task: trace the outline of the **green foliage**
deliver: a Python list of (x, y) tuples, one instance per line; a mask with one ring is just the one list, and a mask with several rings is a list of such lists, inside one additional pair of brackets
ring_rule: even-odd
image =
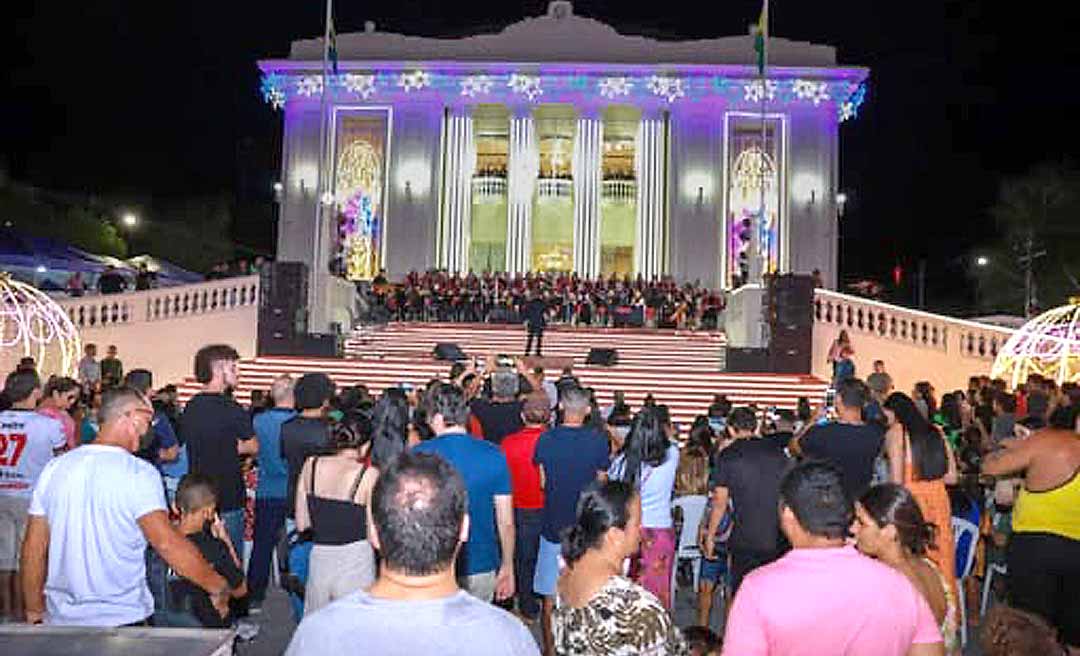
[(1044, 254), (1033, 259), (1032, 274), (1038, 306), (1044, 309), (1059, 305), (1080, 291), (1080, 171), (1069, 162), (1041, 164), (1025, 174), (1002, 180), (997, 201), (990, 211), (999, 232), (997, 240), (987, 244), (980, 252), (988, 257), (990, 264), (984, 267), (973, 267), (979, 292), (979, 304), (982, 311), (1008, 311), (1022, 315), (1024, 306), (1026, 259), (1027, 253)]
[(46, 197), (33, 189), (8, 186), (0, 188), (0, 220), (14, 230), (27, 235), (50, 238), (65, 242), (91, 253), (109, 255), (122, 258), (127, 256), (127, 244), (104, 214), (90, 207), (68, 202), (52, 197)]

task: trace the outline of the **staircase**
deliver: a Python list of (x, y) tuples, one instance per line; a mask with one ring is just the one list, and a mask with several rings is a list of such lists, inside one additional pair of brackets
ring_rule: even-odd
[[(723, 333), (633, 329), (566, 328), (552, 326), (544, 334), (543, 352), (548, 363), (547, 378), (556, 379), (560, 372), (550, 361), (572, 362), (575, 374), (583, 384), (595, 389), (601, 405), (609, 404), (616, 389), (624, 392), (630, 405), (639, 406), (647, 394), (670, 407), (673, 420), (685, 426), (697, 415), (704, 413), (714, 394), (725, 394), (735, 405), (751, 403), (793, 409), (801, 395), (816, 401), (822, 397), (827, 384), (808, 375), (754, 374), (722, 374), (724, 339)], [(332, 359), (283, 356), (261, 357), (241, 361), (237, 400), (248, 403), (252, 389), (268, 389), (274, 377), (285, 373), (295, 376), (317, 371), (328, 374), (340, 386), (364, 384), (374, 393), (403, 382), (421, 385), (434, 378), (445, 378), (451, 364), (434, 360), (430, 354), (438, 342), (454, 342), (471, 357), (492, 354), (521, 354), (526, 336), (520, 326), (443, 323), (394, 323), (386, 326), (358, 328), (345, 342), (345, 359)], [(618, 349), (618, 364), (611, 368), (583, 364), (590, 347), (608, 347)], [(179, 388), (182, 402), (198, 391), (198, 384), (189, 379)]]

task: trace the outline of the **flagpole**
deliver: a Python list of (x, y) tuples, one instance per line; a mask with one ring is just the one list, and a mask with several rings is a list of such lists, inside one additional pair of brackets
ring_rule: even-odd
[(762, 253), (762, 232), (766, 224), (766, 189), (767, 173), (766, 169), (767, 155), (767, 121), (766, 116), (768, 96), (767, 77), (768, 53), (768, 36), (769, 4), (768, 0), (763, 0), (763, 21), (760, 26), (762, 41), (762, 64), (759, 71), (761, 88), (760, 103), (760, 123), (761, 133), (759, 169), (759, 212), (755, 219), (751, 237), (751, 252), (749, 261), (750, 271), (750, 282), (760, 284), (763, 280), (763, 275), (766, 269), (765, 257)]
[[(320, 146), (318, 184), (318, 193), (314, 223), (312, 269), (309, 275), (309, 309), (314, 302), (318, 308), (322, 305), (316, 297), (318, 288), (318, 277), (326, 273), (323, 263), (323, 234), (325, 222), (325, 215), (329, 206), (324, 202), (324, 198), (331, 188), (330, 179), (332, 172), (332, 150), (328, 143), (329, 134), (327, 111), (327, 94), (330, 87), (329, 67), (330, 40), (332, 25), (333, 0), (327, 0), (324, 33), (321, 73), (320, 120)], [(320, 332), (326, 327), (318, 326)]]

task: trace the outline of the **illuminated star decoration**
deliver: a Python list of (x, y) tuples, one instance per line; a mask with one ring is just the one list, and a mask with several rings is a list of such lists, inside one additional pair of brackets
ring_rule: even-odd
[(402, 88), (406, 93), (414, 90), (420, 90), (431, 85), (431, 78), (429, 74), (423, 71), (418, 70), (411, 73), (402, 73), (399, 77), (398, 82), (398, 86)]
[(347, 74), (344, 77), (344, 86), (350, 92), (357, 94), (366, 99), (375, 93), (375, 75)]
[(297, 82), (297, 90), (300, 95), (308, 97), (322, 93), (323, 86), (322, 75), (308, 75), (300, 78)]
[(283, 88), (284, 84), (281, 77), (273, 73), (263, 76), (261, 90), (264, 100), (275, 110), (280, 109), (285, 106), (286, 98), (286, 94)]
[(461, 95), (469, 97), (474, 97), (478, 95), (487, 95), (491, 91), (493, 84), (491, 77), (486, 75), (472, 75), (466, 77), (461, 80)]
[(772, 101), (775, 97), (777, 86), (776, 82), (768, 79), (765, 83), (763, 90), (762, 80), (754, 80), (744, 85), (744, 100), (751, 102), (758, 102), (765, 98)]
[(683, 80), (679, 78), (660, 76), (652, 76), (648, 83), (648, 87), (654, 95), (664, 98), (668, 103), (672, 103), (677, 99), (685, 96), (685, 91), (683, 87)]
[(600, 80), (599, 85), (599, 91), (600, 95), (606, 98), (613, 99), (620, 96), (628, 96), (634, 85), (632, 81), (626, 77), (607, 77)]
[(838, 105), (839, 121), (843, 122), (857, 117), (859, 108), (864, 103), (866, 92), (866, 86), (861, 83), (848, 99)]
[(526, 96), (531, 102), (538, 96), (543, 94), (540, 77), (536, 76), (513, 74), (509, 80), (508, 85), (514, 93)]
[(796, 97), (801, 100), (809, 100), (816, 106), (822, 102), (829, 100), (829, 95), (826, 83), (799, 79), (793, 82), (792, 89)]

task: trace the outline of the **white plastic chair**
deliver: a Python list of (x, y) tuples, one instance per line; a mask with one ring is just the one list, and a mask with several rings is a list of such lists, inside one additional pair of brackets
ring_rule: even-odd
[(706, 495), (687, 495), (674, 498), (673, 506), (682, 510), (682, 526), (677, 542), (671, 578), (671, 596), (673, 607), (675, 596), (677, 571), (680, 561), (684, 559), (692, 559), (693, 585), (695, 592), (698, 587), (702, 555), (697, 543), (698, 529), (703, 518), (708, 499)]
[[(961, 647), (967, 646), (967, 619), (966, 598), (964, 582), (970, 575), (974, 565), (979, 534), (977, 526), (968, 520), (953, 516), (952, 521), (952, 527), (954, 535), (954, 542), (956, 549), (956, 560), (960, 567), (957, 579), (958, 587), (958, 602), (961, 615), (960, 619)], [(965, 535), (968, 539), (966, 543), (966, 551), (961, 552), (961, 542)]]

